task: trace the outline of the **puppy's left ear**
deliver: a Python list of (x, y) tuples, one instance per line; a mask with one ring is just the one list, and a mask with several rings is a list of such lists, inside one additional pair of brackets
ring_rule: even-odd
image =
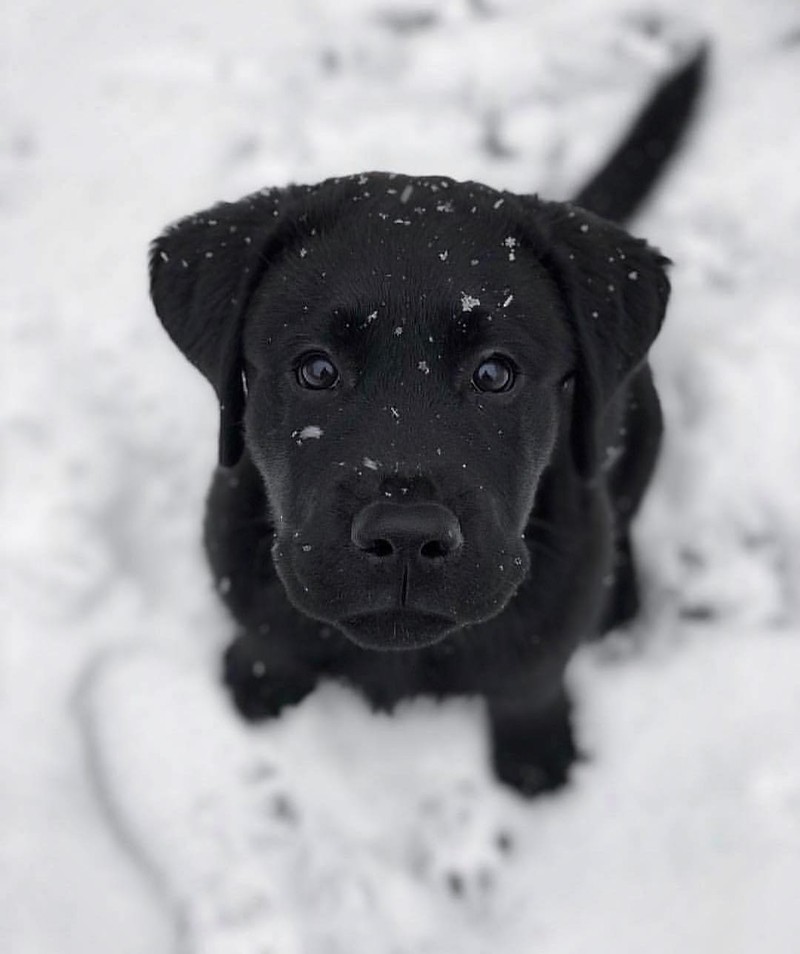
[(671, 288), (665, 269), (670, 261), (642, 240), (635, 238), (619, 227), (572, 204), (545, 201), (535, 197), (525, 197), (526, 231), (536, 257), (550, 272), (561, 292), (578, 351), (572, 429), (573, 455), (580, 474), (589, 481), (596, 476), (604, 461), (601, 440), (603, 414), (620, 388), (644, 361), (662, 325)]
[(219, 463), (223, 466), (234, 466), (244, 449), (242, 422), (246, 405), (240, 342), (243, 318), (258, 283), (281, 241), (281, 231), (288, 191), (275, 189), (250, 196), (235, 203), (223, 203), (171, 225), (152, 243), (150, 251), (150, 292), (157, 314), (175, 344), (212, 384), (217, 394), (220, 406)]

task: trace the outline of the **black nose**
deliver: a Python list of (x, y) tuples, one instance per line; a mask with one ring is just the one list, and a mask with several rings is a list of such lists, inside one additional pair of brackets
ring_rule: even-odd
[(362, 509), (354, 518), (351, 529), (351, 540), (362, 550), (379, 558), (388, 559), (400, 555), (433, 561), (449, 557), (459, 550), (464, 542), (458, 518), (448, 508), (433, 502), (403, 504), (385, 501), (375, 501)]

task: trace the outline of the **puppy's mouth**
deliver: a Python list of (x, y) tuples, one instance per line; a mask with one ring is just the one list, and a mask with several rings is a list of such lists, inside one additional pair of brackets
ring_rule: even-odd
[(362, 648), (381, 651), (399, 651), (419, 649), (435, 644), (459, 627), (458, 622), (451, 617), (410, 609), (406, 607), (354, 615), (338, 621), (336, 625), (345, 635)]
[(376, 651), (404, 651), (428, 648), (458, 631), (493, 618), (506, 607), (528, 570), (527, 554), (518, 540), (490, 542), (484, 555), (467, 544), (453, 557), (403, 550), (386, 555), (361, 548), (331, 545), (326, 536), (315, 538), (305, 531), (299, 535), (276, 539), (272, 552), (274, 565), (291, 603), (305, 615), (334, 626), (358, 648)]

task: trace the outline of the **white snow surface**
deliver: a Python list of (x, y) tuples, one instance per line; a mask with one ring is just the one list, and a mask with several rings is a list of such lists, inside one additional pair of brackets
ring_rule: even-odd
[[(342, 0), (190, 2), (8, 0), (0, 33), (0, 461), (0, 773), (0, 950), (14, 954), (573, 954), (613, 951), (617, 954), (796, 954), (800, 949), (800, 427), (800, 123), (800, 12), (791, 0), (713, 4), (579, 0)], [(494, 782), (488, 769), (484, 714), (476, 700), (416, 701), (390, 717), (373, 715), (351, 691), (328, 685), (272, 724), (251, 728), (235, 718), (217, 680), (218, 659), (232, 628), (212, 589), (199, 544), (202, 501), (215, 453), (216, 410), (211, 389), (169, 343), (146, 300), (146, 244), (171, 218), (257, 188), (376, 168), (478, 179), (500, 187), (565, 197), (607, 153), (650, 88), (704, 35), (712, 44), (711, 86), (683, 155), (633, 226), (675, 259), (673, 304), (653, 358), (669, 424), (664, 455), (636, 533), (646, 578), (646, 612), (633, 630), (579, 654), (570, 672), (581, 743), (589, 756), (563, 793), (527, 804)]]

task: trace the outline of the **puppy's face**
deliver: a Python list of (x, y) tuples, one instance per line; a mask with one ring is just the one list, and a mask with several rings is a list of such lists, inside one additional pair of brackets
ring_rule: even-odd
[[(579, 459), (592, 439), (592, 421), (576, 428), (576, 411), (593, 418), (603, 385), (600, 359), (585, 369), (590, 340), (577, 324), (588, 307), (596, 324), (601, 306), (611, 321), (622, 305), (608, 239), (599, 252), (612, 260), (601, 269), (602, 303), (590, 288), (586, 301), (572, 302), (564, 287), (575, 280), (573, 247), (549, 248), (522, 204), (484, 187), (437, 179), (412, 179), (375, 174), (299, 192), (289, 213), (285, 193), (271, 193), (240, 206), (238, 215), (197, 217), (165, 234), (153, 253), (153, 293), (160, 316), (176, 341), (217, 387), (225, 414), (243, 405), (245, 445), (263, 479), (274, 527), (273, 560), (290, 599), (303, 613), (336, 626), (361, 646), (384, 649), (425, 646), (464, 626), (488, 620), (506, 607), (530, 568), (524, 536), (540, 480), (559, 441), (577, 441)], [(627, 242), (628, 269), (645, 288), (645, 264), (664, 279), (655, 255), (615, 228), (610, 239)], [(637, 355), (624, 334), (617, 351), (607, 356), (612, 390)], [(594, 220), (577, 219), (572, 225), (579, 251)], [(232, 247), (242, 249), (238, 275), (231, 277)], [(546, 205), (566, 222), (577, 214), (563, 206)], [(234, 394), (244, 378), (247, 396)], [(586, 265), (593, 276), (600, 259)]]
[(520, 255), (521, 237), (485, 204), (419, 188), (389, 215), (385, 195), (363, 197), (322, 234), (302, 231), (281, 252), (255, 295), (244, 326), (243, 349), (248, 388), (245, 442), (265, 482), (275, 525), (274, 563), (292, 601), (308, 615), (333, 623), (360, 644), (378, 647), (422, 645), (464, 625), (487, 619), (503, 609), (528, 571), (528, 553), (522, 537), (540, 479), (564, 421), (564, 385), (574, 365), (571, 338), (557, 289), (542, 267)]

